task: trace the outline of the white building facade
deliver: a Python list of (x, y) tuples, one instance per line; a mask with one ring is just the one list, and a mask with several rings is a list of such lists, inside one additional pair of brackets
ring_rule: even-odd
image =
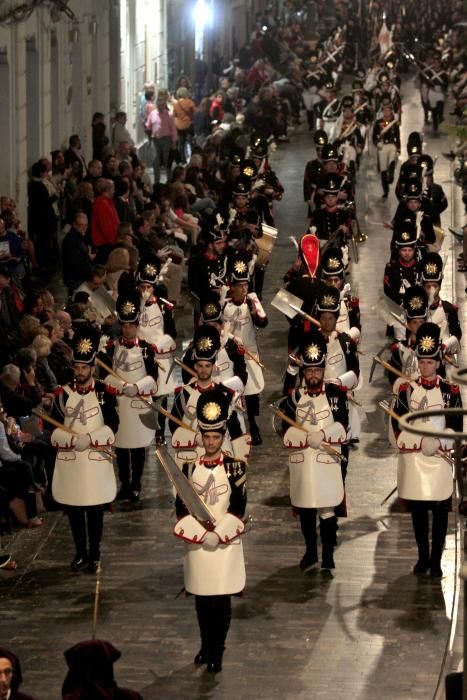
[(84, 156), (90, 160), (92, 153), (92, 138), (91, 123), (94, 112), (103, 112), (109, 127), (115, 111), (124, 110), (128, 115), (128, 127), (137, 141), (142, 137), (138, 117), (139, 98), (145, 82), (152, 81), (159, 87), (167, 84), (166, 20), (166, 0), (71, 0), (66, 4), (67, 12), (60, 11), (53, 1), (49, 0), (33, 10), (28, 17), (10, 21), (7, 15), (19, 5), (24, 5), (24, 0), (2, 4), (0, 11), (0, 154), (0, 194), (15, 197), (24, 223), (26, 219), (28, 173), (33, 163), (55, 149), (67, 147), (69, 135), (80, 134)]

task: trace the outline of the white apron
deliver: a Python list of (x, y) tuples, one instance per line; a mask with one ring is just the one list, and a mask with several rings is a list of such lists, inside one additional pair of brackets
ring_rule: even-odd
[[(90, 448), (82, 451), (58, 449), (52, 483), (52, 493), (55, 500), (59, 503), (72, 506), (90, 506), (103, 504), (111, 502), (115, 499), (117, 488), (112, 459), (100, 450)], [(64, 390), (68, 396), (65, 412), (64, 424), (78, 434), (90, 433), (104, 427), (104, 421), (98, 398), (93, 390), (86, 394), (80, 394), (65, 385)], [(113, 433), (108, 428), (108, 439), (111, 444), (113, 440)]]
[[(219, 545), (216, 549), (211, 550), (202, 545), (191, 544), (185, 543), (184, 571), (185, 589), (190, 593), (197, 595), (219, 595), (234, 594), (242, 591), (245, 585), (246, 576), (241, 537), (237, 537), (229, 545)], [(227, 512), (230, 500), (231, 488), (224, 464), (217, 465), (213, 470), (197, 462), (190, 479), (198, 492), (215, 517), (216, 521), (220, 521)]]
[[(344, 491), (340, 462), (320, 449), (316, 450), (309, 447), (302, 447), (302, 449), (295, 450), (289, 455), (290, 495), (292, 506), (302, 508), (317, 508), (337, 506), (343, 501)], [(312, 397), (304, 393), (297, 404), (296, 415), (296, 420), (310, 432), (318, 431), (334, 422), (334, 418), (325, 393)], [(291, 426), (284, 435), (284, 445), (289, 446), (289, 441), (292, 447), (300, 444), (305, 445), (307, 434)], [(333, 448), (340, 452), (340, 447), (333, 444)], [(312, 422), (314, 414), (316, 423)]]
[[(153, 443), (155, 432), (155, 427), (149, 427), (151, 423), (155, 426), (155, 421), (151, 420), (155, 414), (140, 397), (130, 397), (118, 395), (119, 426), (116, 436), (115, 447), (130, 449), (145, 447)], [(128, 384), (135, 384), (140, 380), (148, 376), (146, 372), (142, 351), (140, 346), (129, 348), (121, 345), (116, 341), (113, 359), (113, 368)], [(152, 402), (152, 397), (156, 391), (156, 382), (152, 379), (152, 383), (148, 380), (148, 391), (142, 392), (147, 401)], [(107, 383), (121, 390), (121, 383), (109, 375), (106, 379)], [(145, 424), (141, 419), (144, 415)]]
[[(235, 305), (231, 301), (227, 301), (223, 311), (224, 325), (224, 331), (227, 336), (230, 333), (239, 339), (245, 347), (248, 350), (259, 360), (259, 356), (255, 330), (251, 315), (250, 310), (246, 302), (240, 305)], [(248, 378), (244, 393), (245, 396), (257, 394), (262, 392), (264, 388), (264, 377), (261, 367), (253, 360), (245, 355), (245, 360), (248, 373)]]
[[(451, 466), (439, 456), (424, 456), (420, 449), (412, 452), (400, 452), (398, 461), (397, 482), (399, 496), (404, 499), (425, 501), (438, 500), (445, 500), (451, 496), (453, 488), (453, 478)], [(411, 411), (443, 409), (444, 403), (441, 390), (437, 387), (427, 390), (418, 384), (411, 394), (410, 407)], [(439, 416), (420, 423), (425, 427), (440, 431), (445, 428), (445, 420), (443, 416)], [(402, 431), (398, 439), (398, 444), (400, 448), (403, 442), (410, 447), (411, 441), (420, 443), (420, 436)]]
[[(147, 307), (143, 300), (140, 310), (138, 337), (153, 345), (157, 345), (165, 335), (163, 315), (159, 305), (156, 301)], [(159, 365), (157, 391), (156, 396), (165, 396), (173, 393), (177, 385), (177, 382), (174, 369), (172, 369), (174, 358), (174, 351), (156, 353), (155, 357)]]

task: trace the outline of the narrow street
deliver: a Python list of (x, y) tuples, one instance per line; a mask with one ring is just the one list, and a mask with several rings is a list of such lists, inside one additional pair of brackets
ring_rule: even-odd
[[(291, 143), (279, 148), (272, 163), (285, 188), (285, 198), (275, 207), (279, 238), (267, 272), (263, 302), (271, 322), (258, 336), (267, 372), (261, 419), (263, 446), (253, 449), (248, 478), (249, 513), (253, 516), (253, 528), (244, 540), (248, 582), (243, 597), (233, 599), (233, 616), (222, 673), (212, 678), (191, 663), (198, 648), (198, 633), (193, 600), (183, 594), (182, 547), (172, 535), (173, 500), (167, 480), (151, 456), (139, 505), (117, 504), (105, 520), (101, 596), (97, 637), (112, 641), (124, 654), (116, 669), (119, 683), (139, 690), (145, 699), (218, 700), (261, 698), (269, 700), (333, 700), (337, 698), (400, 700), (426, 700), (434, 696), (449, 634), (455, 579), (455, 515), (450, 521), (442, 582), (414, 577), (411, 572), (417, 557), (409, 515), (402, 511), (395, 495), (380, 505), (395, 485), (396, 458), (386, 439), (386, 423), (377, 401), (388, 397), (389, 384), (379, 368), (370, 386), (367, 382), (373, 356), (385, 342), (385, 327), (372, 309), (382, 291), (383, 269), (389, 255), (390, 232), (379, 224), (390, 220), (397, 206), (394, 194), (383, 201), (374, 150), (364, 155), (358, 178), (358, 213), (368, 240), (359, 246), (360, 263), (352, 266), (351, 281), (362, 308), (361, 365), (365, 383), (357, 397), (366, 412), (359, 448), (351, 451), (347, 487), (349, 517), (340, 520), (335, 572), (327, 576), (318, 569), (303, 575), (297, 567), (304, 550), (298, 521), (292, 516), (288, 494), (287, 454), (274, 430), (265, 398), (281, 388), (286, 359), (287, 320), (269, 304), (295, 254), (288, 236), (304, 234), (307, 224), (301, 186), (305, 164), (313, 155), (313, 140), (303, 123), (291, 135)], [(27, 687), (44, 700), (57, 698), (65, 670), (63, 651), (77, 641), (91, 637), (95, 577), (71, 574), (68, 567), (74, 553), (66, 520), (62, 513), (49, 513), (42, 531), (18, 531), (9, 545), (20, 564), (17, 572), (0, 575), (3, 642), (20, 649)], [(444, 188), (451, 205), (442, 217), (445, 229), (450, 224), (453, 205), (455, 226), (463, 223), (457, 189), (451, 202), (450, 165), (440, 152), (450, 150), (448, 137), (432, 138), (430, 125), (425, 132), (426, 152), (436, 158), (435, 178)], [(412, 78), (403, 83), (402, 159), (409, 131), (423, 129), (419, 98)], [(447, 256), (442, 296), (449, 300), (464, 299), (465, 278), (453, 279), (458, 251), (447, 232), (442, 255)], [(192, 318), (188, 306), (177, 319), (180, 339), (190, 339)], [(460, 315), (465, 328), (466, 305), (461, 304)]]

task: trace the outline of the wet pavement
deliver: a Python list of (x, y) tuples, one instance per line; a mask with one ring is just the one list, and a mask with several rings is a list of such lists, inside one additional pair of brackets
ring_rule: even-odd
[[(372, 309), (382, 289), (382, 276), (389, 249), (390, 232), (376, 223), (390, 220), (397, 204), (394, 195), (382, 201), (374, 150), (364, 157), (358, 179), (358, 203), (362, 229), (369, 237), (360, 247), (360, 263), (352, 267), (352, 283), (361, 300), (363, 330), (361, 363), (365, 382), (357, 397), (366, 412), (359, 448), (351, 451), (347, 488), (350, 517), (340, 520), (335, 572), (326, 575), (317, 570), (304, 575), (297, 568), (304, 549), (298, 522), (292, 515), (288, 495), (287, 455), (273, 429), (270, 413), (263, 402), (261, 422), (264, 445), (253, 450), (248, 479), (249, 507), (255, 523), (244, 541), (248, 582), (243, 596), (233, 600), (233, 616), (222, 673), (212, 678), (191, 663), (199, 644), (193, 599), (183, 596), (182, 546), (172, 537), (173, 499), (166, 478), (151, 455), (146, 468), (142, 498), (138, 505), (116, 505), (105, 521), (98, 636), (111, 641), (124, 653), (115, 670), (119, 683), (140, 691), (146, 700), (173, 697), (181, 700), (236, 699), (333, 700), (337, 698), (400, 700), (403, 696), (413, 700), (434, 698), (449, 638), (456, 576), (456, 517), (451, 515), (441, 583), (415, 577), (410, 573), (417, 557), (409, 515), (403, 512), (394, 496), (380, 505), (396, 483), (396, 459), (386, 439), (385, 420), (376, 402), (388, 396), (388, 383), (380, 370), (370, 386), (367, 381), (372, 357), (385, 341), (385, 328)], [(21, 531), (7, 541), (20, 565), (16, 573), (0, 572), (1, 641), (19, 653), (24, 669), (24, 690), (43, 700), (57, 699), (65, 672), (64, 649), (91, 635), (95, 578), (86, 574), (72, 575), (68, 567), (74, 553), (66, 520), (61, 513), (50, 513), (41, 531)], [(279, 148), (272, 163), (285, 187), (284, 199), (276, 208), (276, 220), (280, 233), (266, 277), (264, 304), (271, 323), (258, 335), (263, 359), (267, 367), (265, 397), (281, 387), (286, 358), (287, 321), (269, 304), (295, 254), (288, 237), (305, 233), (307, 223), (302, 191), (304, 163), (312, 156), (312, 138), (302, 125), (291, 136), (291, 143)], [(410, 79), (403, 84), (403, 145), (409, 132), (423, 128), (415, 82)], [(426, 150), (437, 159), (435, 174), (451, 200), (450, 166), (440, 154), (450, 148), (446, 137), (433, 138), (427, 126)], [(443, 297), (464, 298), (465, 276), (453, 274), (453, 261), (458, 251), (448, 233), (443, 251), (447, 256)], [(191, 316), (186, 310), (177, 316), (181, 339), (190, 339)], [(462, 210), (456, 190), (453, 223), (463, 224)], [(443, 217), (444, 226), (452, 224), (450, 208)], [(464, 327), (466, 309), (460, 305)]]

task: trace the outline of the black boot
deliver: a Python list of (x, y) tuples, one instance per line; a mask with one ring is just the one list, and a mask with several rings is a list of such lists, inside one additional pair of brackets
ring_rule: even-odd
[(258, 446), (263, 443), (259, 428), (256, 422), (256, 418), (259, 414), (259, 394), (254, 394), (246, 397), (245, 398), (249, 427), (252, 440), (252, 445)]
[(386, 171), (385, 171), (381, 173), (381, 182), (383, 190), (383, 197), (387, 199), (389, 192), (388, 175)]
[(210, 631), (209, 618), (209, 596), (195, 596), (195, 603), (201, 639), (201, 647), (194, 659), (194, 663), (197, 665), (203, 665), (208, 663), (209, 659), (209, 635)]
[(419, 502), (412, 503), (412, 519), (413, 529), (418, 549), (418, 560), (413, 569), (414, 575), (422, 575), (426, 573), (430, 567), (428, 532), (429, 532), (428, 513), (427, 505)]
[(313, 567), (318, 562), (317, 545), (316, 522), (316, 509), (308, 509), (300, 508), (299, 513), (300, 521), (302, 533), (304, 537), (306, 545), (306, 550), (299, 565), (300, 569), (305, 572)]
[(221, 595), (219, 596), (212, 596), (213, 605), (212, 606), (213, 616), (211, 620), (212, 634), (210, 642), (209, 659), (206, 670), (210, 673), (219, 673), (222, 669), (222, 661), (225, 648), (225, 643), (231, 620), (231, 599), (230, 595)]
[(395, 169), (396, 165), (395, 161), (391, 161), (389, 165), (388, 172), (388, 184), (392, 184), (394, 181)]
[(321, 569), (334, 569), (335, 565), (333, 557), (333, 553), (337, 542), (336, 538), (337, 528), (337, 519), (334, 515), (333, 517), (324, 519), (320, 518), (320, 533), (322, 544), (322, 558)]
[(432, 526), (432, 544), (430, 562), (430, 576), (434, 578), (441, 578), (443, 574), (441, 567), (441, 559), (445, 543), (448, 521), (448, 501), (442, 501), (436, 503), (433, 507), (432, 511), (433, 515)]

